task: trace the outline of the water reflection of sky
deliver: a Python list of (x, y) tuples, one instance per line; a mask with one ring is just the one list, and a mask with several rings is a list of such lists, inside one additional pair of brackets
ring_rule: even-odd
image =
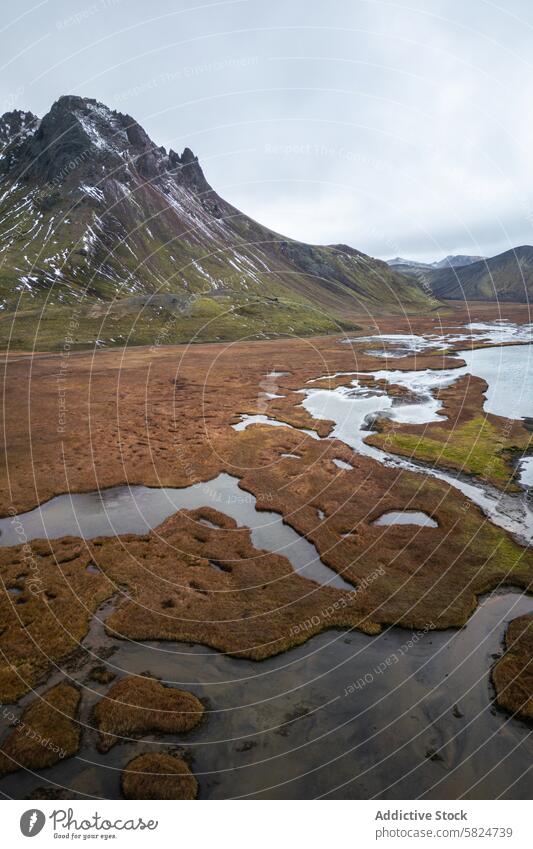
[(385, 334), (362, 337), (356, 337), (342, 340), (342, 344), (357, 343), (368, 343), (373, 345), (373, 349), (363, 352), (371, 355), (386, 358), (400, 358), (419, 353), (428, 352), (432, 350), (445, 350), (451, 346), (460, 343), (480, 344), (484, 342), (488, 344), (498, 344), (533, 341), (533, 324), (517, 325), (503, 320), (499, 322), (472, 322), (464, 327), (465, 332), (455, 332), (439, 334), (430, 333), (425, 335), (409, 334)]

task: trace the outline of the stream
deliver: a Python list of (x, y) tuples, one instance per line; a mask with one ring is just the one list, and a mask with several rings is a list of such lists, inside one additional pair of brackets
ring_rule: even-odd
[[(410, 392), (409, 398), (391, 397), (383, 390), (371, 390), (354, 379), (350, 387), (340, 387), (334, 390), (306, 387), (303, 406), (316, 420), (333, 420), (335, 424), (330, 436), (339, 439), (358, 452), (388, 466), (437, 478), (458, 490), (478, 506), (493, 523), (511, 532), (522, 544), (529, 545), (533, 538), (533, 513), (527, 493), (515, 494), (502, 492), (488, 484), (407, 459), (366, 444), (365, 439), (373, 433), (372, 422), (381, 415), (399, 423), (421, 424), (439, 421), (442, 417), (441, 404), (433, 395), (434, 390), (448, 386), (467, 373), (484, 379), (488, 385), (484, 407), (487, 412), (513, 419), (533, 417), (533, 350), (531, 344), (479, 349), (457, 352), (467, 364), (457, 369), (408, 371), (381, 370), (370, 374), (377, 380), (386, 380), (389, 384), (402, 386)], [(527, 489), (531, 478), (531, 459), (524, 458), (519, 481)]]
[(143, 534), (156, 527), (178, 510), (208, 506), (233, 518), (238, 525), (250, 527), (253, 546), (287, 557), (296, 573), (320, 584), (351, 591), (355, 588), (322, 562), (315, 546), (284, 522), (280, 514), (272, 511), (257, 510), (255, 496), (239, 488), (239, 478), (221, 472), (215, 479), (182, 488), (152, 488), (141, 486), (121, 486), (83, 494), (71, 493), (58, 496), (31, 511), (17, 516), (15, 521), (10, 517), (0, 518), (0, 545), (9, 546), (20, 544), (22, 533), (28, 540), (42, 538), (53, 539), (68, 535), (89, 539), (100, 536), (112, 536), (130, 533)]

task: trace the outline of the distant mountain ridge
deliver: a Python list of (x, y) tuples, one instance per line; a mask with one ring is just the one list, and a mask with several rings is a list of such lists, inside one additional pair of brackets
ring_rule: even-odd
[(409, 273), (409, 270), (422, 268), (427, 269), (454, 268), (469, 265), (480, 261), (485, 258), (480, 256), (460, 255), (449, 255), (443, 259), (430, 263), (426, 263), (414, 260), (405, 259), (401, 257), (397, 257), (386, 261), (389, 266), (403, 271), (403, 273)]
[(461, 255), (450, 255), (439, 261), (432, 263), (432, 267), (436, 269), (445, 268), (451, 268), (467, 266), (483, 260), (485, 258), (481, 256)]
[(73, 307), (82, 308), (75, 343), (83, 345), (97, 338), (104, 344), (122, 344), (126, 335), (133, 342), (151, 342), (161, 323), (173, 324), (166, 341), (177, 341), (331, 331), (353, 323), (353, 315), (362, 312), (418, 312), (440, 306), (414, 282), (384, 264), (347, 245), (317, 246), (288, 239), (259, 224), (222, 199), (209, 185), (197, 158), (188, 147), (180, 154), (156, 145), (135, 120), (91, 99), (64, 95), (41, 120), (29, 112), (12, 111), (0, 118), (0, 338), (22, 347), (30, 341), (45, 348), (60, 345)]
[(464, 266), (453, 268), (434, 269), (425, 274), (425, 278), (435, 296), (441, 299), (502, 301), (522, 303), (529, 303), (533, 298), (533, 246), (523, 245), (493, 257)]

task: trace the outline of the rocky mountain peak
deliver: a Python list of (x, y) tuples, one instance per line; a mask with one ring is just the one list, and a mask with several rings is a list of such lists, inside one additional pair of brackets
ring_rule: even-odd
[(0, 145), (3, 147), (12, 143), (22, 141), (28, 134), (32, 134), (35, 130), (39, 122), (37, 116), (28, 111), (14, 110), (13, 111), (4, 113), (0, 119)]
[(183, 185), (197, 193), (208, 192), (210, 187), (206, 180), (196, 155), (192, 152), (190, 148), (186, 147), (180, 156), (171, 149), (168, 156), (169, 168)]
[(13, 110), (2, 115), (0, 119), (0, 174), (7, 173), (18, 159), (18, 154), (28, 137), (32, 136), (39, 124), (39, 118), (29, 111)]
[(129, 115), (115, 111), (94, 99), (70, 95), (66, 95), (59, 98), (40, 122), (32, 113), (16, 112), (6, 113), (0, 121), (0, 143), (11, 144), (12, 155), (4, 159), (2, 171), (17, 170), (25, 180), (35, 180), (41, 184), (62, 182), (75, 171), (77, 179), (104, 181), (108, 175), (117, 180), (128, 180), (134, 172), (143, 180), (150, 182), (169, 176), (193, 193), (207, 193), (210, 189), (196, 156), (189, 148), (185, 148), (181, 156), (171, 149), (168, 154), (164, 147), (155, 144), (140, 124)]
[[(0, 309), (19, 315), (21, 298), (35, 311), (42, 304), (67, 321), (71, 304), (83, 301), (87, 334), (98, 319), (100, 309), (119, 304), (108, 335), (113, 344), (123, 339), (128, 316), (147, 308), (146, 338), (151, 338), (150, 322), (166, 321), (169, 313), (198, 310), (199, 325), (215, 335), (238, 332), (271, 332), (273, 321), (278, 331), (298, 332), (337, 327), (332, 317), (361, 303), (380, 306), (390, 284), (416, 312), (428, 299), (418, 286), (347, 245), (317, 247), (288, 239), (265, 228), (228, 203), (209, 186), (196, 155), (188, 146), (180, 153), (156, 145), (135, 118), (113, 110), (94, 99), (68, 95), (58, 99), (40, 121), (30, 113), (12, 112), (0, 120), (1, 138), (8, 142), (0, 159)], [(220, 315), (220, 328), (214, 331), (205, 317)], [(235, 304), (235, 313), (228, 314), (226, 300)]]

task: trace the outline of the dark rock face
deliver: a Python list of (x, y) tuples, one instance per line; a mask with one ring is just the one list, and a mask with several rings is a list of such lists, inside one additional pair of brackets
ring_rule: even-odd
[(205, 178), (197, 157), (187, 146), (180, 157), (172, 151), (169, 152), (169, 158), (172, 163), (173, 160), (173, 167), (177, 167), (177, 176), (180, 183), (195, 193), (202, 193), (210, 191), (210, 187)]
[(24, 143), (25, 139), (33, 134), (38, 126), (39, 122), (38, 118), (32, 113), (16, 110), (14, 111), (5, 113), (0, 119), (0, 173), (6, 173), (10, 171), (17, 159), (20, 150)]
[(38, 118), (32, 113), (19, 110), (5, 113), (0, 120), (0, 143), (2, 147), (11, 143), (20, 144), (26, 135), (33, 132), (38, 124)]
[(87, 133), (71, 111), (60, 108), (58, 102), (41, 122), (39, 127), (34, 135), (27, 143), (22, 153), (26, 179), (36, 178), (45, 182), (51, 181), (68, 171), (72, 163), (82, 161), (84, 155), (88, 155), (91, 149), (91, 140)]
[(30, 113), (16, 112), (6, 113), (0, 120), (0, 143), (12, 146), (15, 153), (4, 165), (4, 170), (16, 170), (24, 179), (45, 182), (61, 182), (76, 171), (80, 178), (85, 176), (102, 178), (102, 172), (108, 176), (125, 178), (127, 165), (149, 182), (165, 175), (174, 176), (176, 182), (195, 192), (208, 192), (210, 188), (203, 174), (197, 158), (189, 148), (185, 148), (181, 157), (172, 150), (167, 157), (165, 149), (154, 144), (145, 131), (132, 117), (112, 110), (94, 100), (73, 96), (62, 96), (40, 122)]
[[(10, 157), (4, 156), (4, 171), (16, 171), (24, 180), (51, 183), (62, 182), (75, 172), (79, 180), (86, 178), (102, 180), (102, 175), (125, 180), (130, 177), (129, 170), (135, 170), (145, 181), (152, 182), (164, 177), (169, 177), (193, 193), (206, 195), (212, 191), (199, 164), (197, 156), (186, 146), (181, 156), (172, 150), (167, 154), (164, 147), (156, 146), (145, 131), (132, 117), (109, 109), (95, 100), (72, 96), (62, 96), (40, 122), (32, 113), (16, 112), (6, 113), (0, 120), (0, 142), (6, 146), (5, 153), (10, 152)], [(216, 201), (205, 199), (207, 206), (214, 215), (220, 211)]]

